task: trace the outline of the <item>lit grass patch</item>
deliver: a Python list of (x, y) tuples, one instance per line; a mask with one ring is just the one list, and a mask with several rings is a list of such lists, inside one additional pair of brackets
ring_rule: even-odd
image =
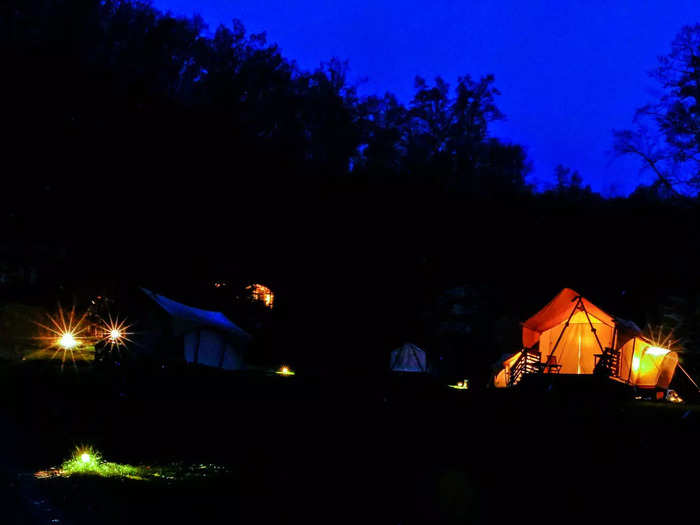
[(74, 475), (85, 476), (95, 476), (107, 478), (126, 478), (136, 480), (157, 480), (178, 481), (193, 480), (223, 476), (227, 474), (227, 470), (222, 466), (211, 464), (187, 465), (180, 463), (174, 463), (164, 466), (131, 465), (105, 461), (99, 452), (88, 446), (80, 446), (75, 449), (71, 457), (62, 463), (61, 468), (57, 468), (36, 472), (34, 477), (41, 479), (60, 477), (69, 477)]
[[(72, 349), (74, 361), (89, 362), (94, 361), (95, 353), (94, 345), (85, 345), (78, 348)], [(44, 348), (28, 352), (24, 357), (25, 360), (50, 360), (54, 358), (56, 353), (55, 349), (48, 348)]]
[(133, 479), (145, 479), (147, 475), (147, 470), (145, 467), (122, 464), (104, 461), (100, 453), (91, 447), (77, 447), (72, 456), (61, 465), (60, 471), (60, 475), (64, 476), (79, 475), (95, 475), (103, 477), (125, 477)]

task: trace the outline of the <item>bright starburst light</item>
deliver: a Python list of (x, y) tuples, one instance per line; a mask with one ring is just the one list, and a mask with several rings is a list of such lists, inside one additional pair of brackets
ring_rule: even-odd
[(63, 309), (59, 303), (56, 315), (47, 314), (48, 324), (39, 323), (35, 323), (44, 330), (44, 334), (35, 338), (43, 343), (46, 350), (55, 349), (52, 358), (56, 358), (60, 353), (61, 357), (61, 368), (62, 370), (67, 356), (70, 356), (75, 367), (75, 358), (74, 351), (89, 343), (87, 333), (89, 325), (86, 320), (87, 312), (81, 315), (77, 315), (74, 307), (68, 312)]
[(648, 325), (644, 335), (652, 342), (654, 347), (664, 351), (664, 353), (668, 353), (668, 349), (678, 351), (683, 349), (682, 339), (674, 337), (674, 330), (665, 327), (661, 325), (656, 326)]
[(107, 320), (102, 319), (102, 338), (110, 345), (110, 350), (119, 349), (124, 346), (131, 341), (128, 336), (133, 334), (129, 330), (132, 325), (127, 324), (125, 319), (121, 320), (117, 317), (112, 318), (111, 314)]

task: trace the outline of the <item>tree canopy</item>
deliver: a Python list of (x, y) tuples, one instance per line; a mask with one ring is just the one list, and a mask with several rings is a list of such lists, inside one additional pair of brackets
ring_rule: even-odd
[[(416, 77), (413, 96), (405, 103), (392, 93), (361, 96), (349, 78), (349, 63), (333, 57), (312, 71), (303, 71), (262, 34), (248, 34), (240, 20), (210, 30), (200, 17), (186, 18), (163, 13), (144, 2), (121, 0), (6, 0), (0, 4), (0, 46), (6, 74), (0, 88), (6, 151), (0, 222), (2, 258), (27, 262), (16, 282), (24, 291), (37, 269), (37, 282), (65, 289), (87, 282), (108, 282), (117, 275), (134, 282), (187, 288), (215, 279), (254, 275), (277, 291), (282, 305), (290, 298), (281, 337), (301, 342), (314, 332), (310, 352), (328, 359), (327, 341), (348, 349), (362, 348), (373, 333), (373, 349), (393, 347), (409, 336), (435, 346), (484, 349), (502, 322), (524, 318), (565, 285), (612, 303), (611, 311), (639, 319), (641, 305), (700, 286), (697, 275), (697, 201), (690, 190), (698, 188), (700, 144), (698, 129), (698, 25), (684, 28), (653, 75), (662, 82), (663, 96), (638, 112), (638, 129), (616, 132), (617, 152), (638, 155), (656, 174), (657, 184), (639, 187), (629, 198), (604, 198), (583, 184), (584, 177), (562, 159), (551, 188), (535, 188), (529, 178), (531, 163), (524, 146), (494, 137), (489, 125), (506, 117), (499, 108), (495, 77), (487, 73), (475, 78), (465, 73), (454, 82)], [(469, 299), (451, 297), (449, 290), (457, 290)], [(487, 361), (495, 357), (486, 351), (478, 357)], [(680, 257), (657, 256), (678, 250)]]
[(649, 73), (661, 90), (656, 100), (638, 109), (635, 116), (636, 128), (614, 131), (615, 149), (619, 154), (638, 156), (644, 167), (653, 173), (657, 185), (661, 185), (667, 192), (696, 194), (700, 188), (700, 23), (683, 27), (672, 43), (670, 53), (659, 58), (657, 67)]

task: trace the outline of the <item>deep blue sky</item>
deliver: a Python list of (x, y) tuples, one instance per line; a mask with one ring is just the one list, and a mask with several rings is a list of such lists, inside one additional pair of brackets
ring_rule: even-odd
[(242, 21), (249, 32), (267, 31), (268, 41), (279, 44), (284, 55), (309, 70), (333, 56), (349, 60), (352, 80), (367, 78), (360, 90), (361, 94), (393, 92), (406, 103), (411, 98), (415, 74), (431, 79), (438, 74), (453, 84), (457, 76), (468, 73), (475, 77), (493, 72), (501, 94), (497, 102), (508, 121), (493, 125), (491, 134), (524, 145), (534, 166), (533, 182), (548, 182), (558, 162), (578, 170), (594, 190), (606, 193), (629, 193), (639, 182), (638, 163), (629, 159), (611, 160), (611, 129), (630, 127), (635, 109), (651, 99), (650, 89), (656, 87), (646, 73), (655, 66), (657, 56), (668, 53), (672, 39), (682, 26), (700, 21), (700, 0), (423, 0), (355, 0), (348, 2), (313, 0), (154, 0), (154, 6), (177, 15), (201, 14), (212, 30), (220, 23), (229, 25), (235, 17)]

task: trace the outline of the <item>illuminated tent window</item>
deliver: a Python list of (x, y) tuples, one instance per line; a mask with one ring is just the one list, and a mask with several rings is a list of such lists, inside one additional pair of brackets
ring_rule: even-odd
[(246, 290), (249, 291), (252, 299), (263, 304), (268, 308), (272, 309), (274, 302), (274, 295), (272, 291), (267, 287), (263, 285), (259, 284), (254, 284), (247, 287)]

